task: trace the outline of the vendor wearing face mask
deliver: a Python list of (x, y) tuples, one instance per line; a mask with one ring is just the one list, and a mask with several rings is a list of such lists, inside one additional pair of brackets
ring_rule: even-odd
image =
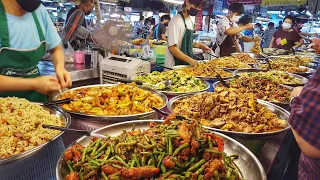
[(229, 7), (229, 12), (227, 16), (222, 18), (217, 24), (217, 39), (215, 47), (215, 54), (220, 57), (229, 56), (233, 53), (235, 53), (237, 49), (237, 40), (239, 39), (243, 41), (244, 42), (252, 42), (253, 38), (252, 37), (244, 36), (244, 35), (240, 33), (245, 30), (252, 30), (254, 26), (250, 23), (240, 27), (237, 24), (237, 23), (241, 17), (241, 16), (244, 12), (244, 7), (242, 4), (238, 3), (232, 3)]
[[(0, 83), (0, 97), (17, 97), (24, 98), (34, 102), (45, 102), (46, 98), (45, 94), (65, 88), (70, 87), (72, 82), (71, 77), (64, 67), (64, 55), (60, 45), (61, 40), (45, 7), (41, 4), (41, 0), (0, 0)], [(48, 49), (50, 51), (57, 78), (53, 76), (40, 76), (37, 65), (39, 61)]]
[(298, 32), (293, 29), (294, 24), (295, 26), (295, 21), (294, 17), (290, 16), (286, 16), (284, 19), (282, 26), (282, 29), (277, 30), (274, 34), (270, 44), (270, 48), (277, 48), (282, 49), (289, 50), (292, 48), (297, 48), (303, 45), (304, 42), (302, 37), (300, 36)]
[(166, 53), (166, 57), (165, 66), (168, 67), (172, 67), (176, 65), (196, 65), (198, 60), (193, 59), (193, 48), (199, 48), (205, 51), (210, 51), (210, 49), (205, 45), (201, 43), (193, 43), (193, 35), (194, 31), (193, 29), (194, 25), (191, 20), (190, 16), (196, 16), (199, 10), (201, 10), (205, 3), (205, 0), (185, 0), (183, 6), (183, 10), (170, 21), (168, 28), (168, 49)]

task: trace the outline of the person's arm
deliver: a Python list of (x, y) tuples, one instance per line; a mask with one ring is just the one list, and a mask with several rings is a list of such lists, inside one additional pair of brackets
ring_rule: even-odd
[(153, 36), (153, 31), (151, 31), (147, 37), (146, 39), (147, 41), (151, 39)]
[(293, 128), (292, 131), (298, 145), (303, 153), (307, 156), (313, 158), (320, 158), (320, 150), (314, 147), (303, 139), (302, 136), (301, 138)]
[(56, 75), (59, 81), (62, 88), (66, 88), (72, 86), (71, 76), (64, 67), (64, 55), (61, 45), (60, 47), (61, 39), (54, 26), (53, 23), (48, 20), (50, 17), (47, 11), (43, 5), (42, 4), (40, 9), (42, 17), (45, 28), (45, 39), (47, 43), (47, 46), (50, 52), (53, 64), (55, 69)]
[(167, 36), (166, 38), (165, 34), (161, 34), (161, 37), (163, 41), (167, 41)]
[(273, 46), (274, 40), (274, 36), (273, 36), (269, 46), (269, 48), (272, 48)]
[(240, 38), (238, 38), (244, 42), (251, 42), (255, 39), (253, 37), (243, 36)]
[(211, 50), (209, 47), (204, 44), (199, 42), (195, 42), (193, 45), (194, 48), (198, 48), (203, 50), (205, 52), (210, 52)]
[(71, 87), (72, 85), (71, 76), (65, 68), (64, 65), (65, 65), (64, 60), (64, 54), (62, 49), (60, 45), (58, 45), (58, 46), (50, 51), (52, 59), (53, 64), (56, 72), (56, 74), (59, 80), (62, 87), (63, 88)]
[(304, 43), (304, 42), (303, 38), (301, 38), (298, 43), (297, 45), (293, 46), (293, 48), (297, 48), (302, 46)]
[(310, 33), (304, 32), (300, 32), (300, 35), (303, 36), (313, 36), (318, 37), (318, 34), (316, 33)]
[(188, 56), (181, 51), (177, 46), (178, 45), (172, 45), (174, 46), (169, 46), (168, 48), (171, 54), (175, 57), (180, 60), (188, 63), (193, 66), (197, 64), (197, 61)]
[(24, 78), (10, 77), (2, 75), (0, 75), (0, 81), (2, 84), (0, 87), (0, 92), (8, 92), (23, 91), (27, 91), (34, 90), (39, 92), (43, 94), (47, 94), (50, 92), (54, 91), (58, 91), (62, 88), (61, 87), (56, 77), (52, 76), (43, 76), (35, 78)]
[(249, 23), (249, 24), (239, 27), (232, 27), (228, 28), (225, 32), (225, 34), (229, 36), (233, 36), (238, 34), (245, 30), (249, 29), (253, 29), (253, 24)]

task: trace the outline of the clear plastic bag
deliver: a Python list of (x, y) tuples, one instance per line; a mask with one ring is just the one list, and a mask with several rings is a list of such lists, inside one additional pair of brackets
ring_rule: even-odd
[(65, 58), (65, 62), (68, 63), (73, 63), (74, 61), (74, 50), (70, 43), (68, 41), (67, 47), (66, 47), (63, 45), (62, 45), (64, 53)]

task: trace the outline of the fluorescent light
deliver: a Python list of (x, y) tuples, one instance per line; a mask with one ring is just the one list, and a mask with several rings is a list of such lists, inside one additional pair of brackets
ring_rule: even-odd
[(184, 2), (184, 0), (164, 0), (164, 1), (169, 3), (178, 4), (182, 5)]
[(100, 2), (101, 4), (106, 5), (118, 5), (116, 3), (108, 2)]
[(46, 7), (46, 9), (51, 10), (57, 10), (57, 8), (51, 7)]

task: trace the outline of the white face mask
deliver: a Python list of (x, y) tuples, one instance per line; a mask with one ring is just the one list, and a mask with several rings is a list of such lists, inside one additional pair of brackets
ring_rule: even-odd
[(237, 23), (241, 17), (242, 16), (233, 16), (231, 19), (231, 21)]
[(284, 22), (282, 25), (282, 28), (286, 30), (291, 28), (292, 25), (288, 23)]

